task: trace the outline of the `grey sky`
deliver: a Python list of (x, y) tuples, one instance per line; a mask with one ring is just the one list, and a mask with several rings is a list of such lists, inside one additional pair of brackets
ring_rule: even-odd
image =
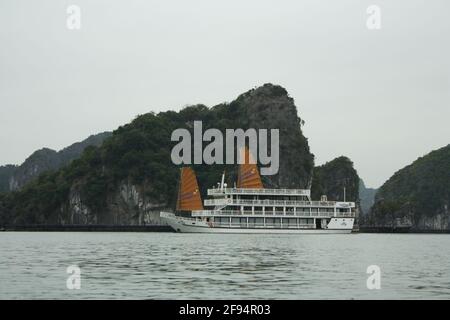
[[(136, 115), (151, 111), (178, 110), (187, 104), (204, 103), (210, 106), (233, 99), (242, 92), (268, 82), (283, 85), (296, 101), (300, 117), (307, 122), (304, 128), (317, 164), (321, 164), (340, 155), (346, 155), (354, 161), (357, 170), (368, 186), (378, 187), (397, 170), (430, 151), (450, 143), (450, 18), (450, 2), (443, 0), (416, 1), (412, 0), (370, 1), (307, 1), (179, 0), (147, 1), (50, 0), (42, 1), (0, 0), (0, 164), (21, 163), (31, 152), (44, 146), (59, 149), (99, 131), (111, 130), (132, 120)], [(81, 30), (71, 31), (66, 28), (66, 7), (76, 3), (81, 9)], [(367, 30), (367, 6), (375, 4), (381, 7), (381, 30)]]

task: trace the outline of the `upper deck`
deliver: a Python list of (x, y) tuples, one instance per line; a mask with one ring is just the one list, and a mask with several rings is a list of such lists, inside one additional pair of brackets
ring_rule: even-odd
[(211, 189), (208, 189), (208, 196), (233, 195), (262, 195), (283, 196), (303, 196), (310, 197), (310, 190), (306, 189), (261, 189), (239, 188), (215, 188)]
[(208, 199), (204, 200), (204, 206), (224, 206), (229, 205), (252, 206), (273, 206), (296, 207), (312, 207), (351, 208), (355, 208), (355, 202), (347, 202), (325, 201), (302, 201), (280, 200), (253, 200), (237, 199), (225, 198), (223, 199)]

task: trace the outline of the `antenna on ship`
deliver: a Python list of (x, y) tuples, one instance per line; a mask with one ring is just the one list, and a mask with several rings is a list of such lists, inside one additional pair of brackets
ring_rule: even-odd
[(343, 189), (344, 193), (344, 202), (346, 202), (346, 189), (345, 185)]
[(221, 181), (220, 185), (220, 189), (223, 190), (224, 186), (225, 173), (225, 169), (224, 172), (223, 172)]

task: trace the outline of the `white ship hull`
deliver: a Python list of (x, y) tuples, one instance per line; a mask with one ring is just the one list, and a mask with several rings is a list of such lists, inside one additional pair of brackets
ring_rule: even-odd
[(354, 219), (333, 218), (332, 220), (326, 229), (304, 228), (282, 228), (260, 227), (249, 228), (239, 227), (229, 227), (215, 226), (203, 220), (197, 220), (189, 218), (178, 217), (172, 213), (161, 212), (161, 219), (165, 222), (177, 232), (186, 233), (220, 233), (243, 234), (322, 234), (348, 234), (352, 232)]

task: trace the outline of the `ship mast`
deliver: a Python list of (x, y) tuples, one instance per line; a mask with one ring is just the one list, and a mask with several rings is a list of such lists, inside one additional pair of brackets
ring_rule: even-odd
[(225, 173), (225, 169), (222, 175), (220, 186), (220, 189), (223, 190), (224, 188)]

